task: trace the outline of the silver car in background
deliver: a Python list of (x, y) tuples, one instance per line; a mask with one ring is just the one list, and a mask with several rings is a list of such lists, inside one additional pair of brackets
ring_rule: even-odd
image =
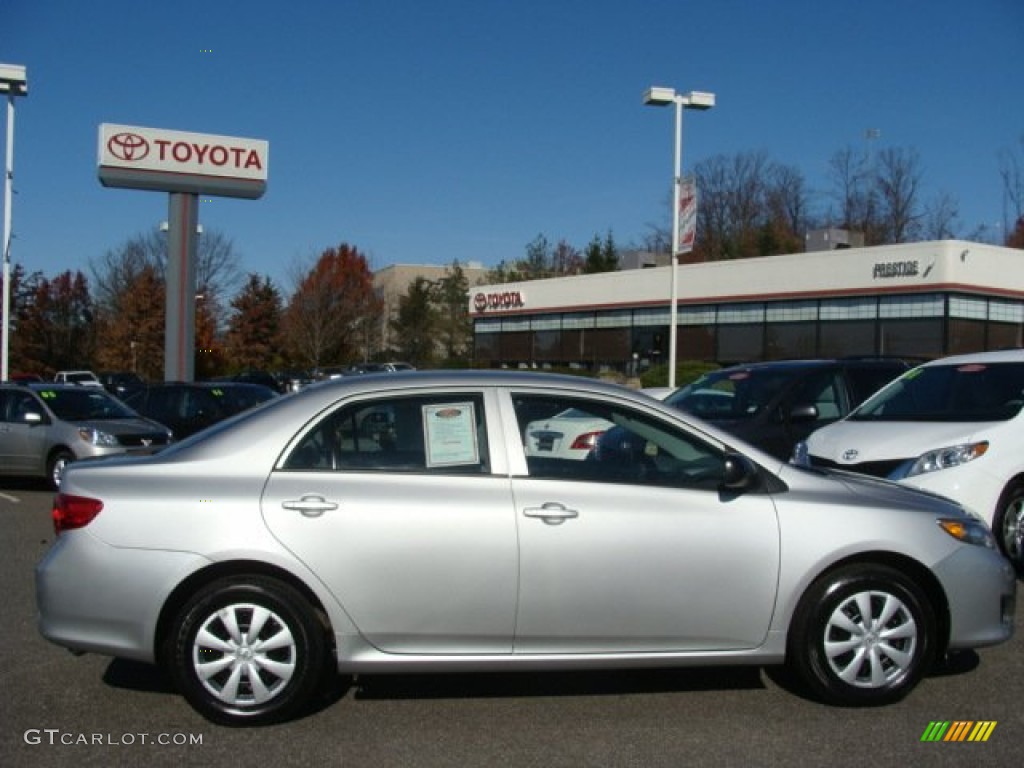
[(0, 385), (0, 474), (46, 478), (54, 489), (59, 487), (65, 466), (75, 460), (129, 453), (150, 453), (171, 443), (171, 430), (157, 422), (144, 418), (99, 387), (70, 384), (42, 384), (8, 385)]
[[(340, 378), (273, 401), (142, 460), (115, 459), (69, 467), (54, 507), (55, 542), (36, 569), (40, 630), (46, 638), (69, 649), (160, 663), (195, 709), (214, 722), (255, 725), (295, 717), (334, 671), (353, 673), (789, 664), (816, 698), (850, 706), (888, 703), (906, 695), (945, 652), (1001, 643), (1013, 634), (1016, 579), (985, 525), (951, 501), (872, 478), (793, 467), (644, 395), (612, 385), (534, 372), (415, 373)], [(608, 421), (625, 440), (598, 445), (584, 460), (525, 451), (525, 430), (539, 416), (571, 409)], [(387, 414), (385, 429), (370, 414)]]

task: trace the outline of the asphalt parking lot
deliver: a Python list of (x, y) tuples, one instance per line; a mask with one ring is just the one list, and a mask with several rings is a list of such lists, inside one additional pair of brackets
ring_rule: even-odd
[[(5, 620), (0, 626), (0, 689), (0, 752), (4, 766), (119, 765), (167, 766), (233, 764), (376, 766), (557, 766), (804, 765), (863, 766), (866, 762), (888, 765), (1006, 766), (1019, 763), (1024, 724), (1019, 698), (1024, 676), (1021, 600), (1018, 596), (1017, 636), (1009, 643), (962, 656), (924, 681), (903, 703), (876, 709), (836, 709), (805, 700), (777, 672), (748, 668), (588, 673), (366, 677), (336, 684), (317, 710), (298, 721), (262, 729), (230, 729), (211, 725), (193, 712), (156, 670), (145, 665), (93, 656), (76, 657), (44, 641), (36, 632), (32, 569), (54, 537), (48, 520), (50, 494), (37, 485), (4, 481), (0, 486), (0, 577), (6, 588)], [(933, 722), (991, 723), (986, 742), (921, 741)]]

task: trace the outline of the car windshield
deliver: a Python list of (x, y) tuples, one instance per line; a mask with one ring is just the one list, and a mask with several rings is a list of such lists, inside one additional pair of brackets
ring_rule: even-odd
[(706, 420), (742, 420), (754, 418), (761, 410), (775, 399), (802, 371), (798, 368), (735, 369), (719, 371), (707, 374), (666, 398), (666, 403)]
[(883, 389), (850, 415), (849, 419), (863, 421), (930, 421), (967, 422), (1007, 420), (1017, 415), (1024, 403), (1024, 363), (964, 363), (957, 365), (926, 366), (912, 370)]
[(97, 389), (69, 389), (50, 389), (38, 390), (37, 393), (58, 418), (65, 421), (75, 421), (134, 418), (138, 415), (116, 399)]

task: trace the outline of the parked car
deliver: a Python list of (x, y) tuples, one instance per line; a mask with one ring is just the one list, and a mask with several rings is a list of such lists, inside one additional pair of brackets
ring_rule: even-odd
[(149, 384), (129, 395), (124, 402), (136, 411), (169, 427), (178, 441), (209, 426), (254, 406), (278, 396), (276, 391), (263, 385), (229, 381), (212, 382), (178, 382)]
[(105, 371), (99, 373), (98, 378), (105, 390), (122, 399), (145, 386), (145, 382), (137, 373), (129, 371)]
[(912, 367), (905, 360), (891, 358), (833, 359), (770, 361), (734, 366), (711, 372), (664, 398), (664, 402), (712, 423), (754, 444), (781, 460), (788, 460), (796, 443), (805, 438), (813, 431), (846, 415), (857, 405), (884, 385)]
[(100, 388), (65, 384), (28, 384), (24, 385), (0, 385), (0, 474), (46, 478), (54, 489), (59, 488), (63, 472), (68, 463), (80, 459), (128, 453), (149, 453), (171, 442), (171, 433), (165, 426), (142, 417)]
[(527, 455), (566, 458), (581, 460), (587, 459), (597, 443), (598, 437), (608, 429), (614, 427), (614, 423), (575, 408), (570, 408), (556, 414), (552, 417), (529, 422), (524, 434), (524, 447)]
[[(71, 464), (54, 506), (55, 541), (35, 570), (42, 636), (62, 646), (163, 665), (191, 705), (212, 721), (240, 725), (282, 720), (304, 711), (333, 663), (341, 673), (520, 670), (739, 663), (791, 665), (814, 695), (837, 704), (880, 704), (904, 697), (943, 653), (1003, 642), (1013, 634), (1016, 578), (985, 525), (952, 501), (870, 478), (794, 467), (635, 391), (572, 377), (494, 372), (413, 372), (399, 376), (347, 377), (282, 397), (145, 459)], [(523, 434), (537, 415), (572, 409), (609, 421), (645, 439), (644, 466), (526, 454)]]
[(351, 365), (346, 371), (346, 375), (359, 374), (389, 372), (406, 372), (416, 370), (414, 366), (408, 363), (394, 361), (392, 362), (368, 362)]
[(73, 384), (83, 386), (102, 388), (103, 386), (96, 374), (91, 371), (85, 370), (76, 370), (72, 371), (58, 371), (55, 375), (54, 382), (64, 384)]
[(992, 527), (1002, 550), (1020, 569), (1024, 564), (1024, 349), (954, 356), (924, 364), (901, 376), (841, 421), (814, 433), (795, 451), (794, 461), (806, 465), (839, 468), (894, 480), (953, 498), (986, 520)]
[(253, 384), (257, 384), (275, 390), (276, 392), (283, 393), (280, 382), (275, 376), (268, 372), (259, 370), (248, 370), (225, 376), (218, 377), (212, 381), (221, 382), (236, 382)]

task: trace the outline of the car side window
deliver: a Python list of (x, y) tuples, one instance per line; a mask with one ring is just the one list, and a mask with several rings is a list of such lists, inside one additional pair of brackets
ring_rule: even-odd
[(696, 489), (717, 490), (724, 478), (725, 462), (721, 451), (676, 426), (632, 409), (584, 399), (525, 394), (512, 396), (530, 477), (559, 480), (640, 484)]
[(482, 396), (478, 394), (394, 397), (365, 400), (344, 406), (326, 417), (305, 434), (285, 459), (283, 469), (290, 470), (413, 472), (475, 474), (487, 474), (490, 469)]
[(817, 421), (825, 422), (839, 419), (843, 414), (842, 402), (840, 398), (840, 383), (838, 379), (838, 375), (835, 371), (827, 370), (808, 375), (798, 385), (795, 389), (791, 400), (791, 405), (814, 405), (817, 410)]

